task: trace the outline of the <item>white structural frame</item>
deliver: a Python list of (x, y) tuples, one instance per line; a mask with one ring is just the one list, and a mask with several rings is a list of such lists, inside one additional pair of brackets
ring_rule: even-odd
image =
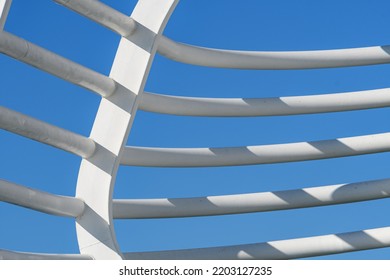
[(0, 259), (250, 259), (290, 259), (386, 247), (390, 247), (390, 227), (385, 227), (354, 232), (234, 246), (155, 252), (136, 252), (122, 253), (117, 242), (112, 219), (139, 219), (207, 216), (283, 210), (330, 205), (386, 198), (390, 198), (390, 179), (271, 192), (185, 198), (139, 199), (113, 199), (112, 195), (119, 165), (175, 167), (222, 166), (273, 163), (333, 158), (390, 151), (390, 132), (385, 133), (317, 141), (271, 145), (217, 148), (170, 148), (130, 147), (126, 144), (137, 110), (176, 115), (228, 117), (291, 115), (322, 113), (390, 107), (390, 88), (352, 92), (271, 98), (205, 98), (183, 97), (144, 92), (144, 88), (156, 52), (176, 61), (204, 66), (240, 69), (304, 69), (342, 67), (390, 63), (390, 46), (338, 50), (282, 52), (220, 50), (188, 45), (174, 41), (162, 35), (165, 26), (179, 0), (139, 0), (130, 17), (121, 13), (97, 0), (53, 0), (121, 35), (121, 39), (110, 73), (108, 77), (47, 50), (3, 30), (12, 0), (0, 0), (0, 52), (93, 92), (102, 98), (90, 136), (86, 137), (41, 121), (4, 107), (0, 107), (0, 128), (82, 157), (76, 189), (76, 198), (52, 194), (0, 179), (0, 201), (6, 202), (48, 214), (75, 218), (80, 254), (73, 255), (28, 253), (0, 250)]

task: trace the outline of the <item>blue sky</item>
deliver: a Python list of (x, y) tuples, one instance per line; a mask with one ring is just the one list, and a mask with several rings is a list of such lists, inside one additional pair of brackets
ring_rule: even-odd
[[(182, 0), (171, 17), (164, 34), (175, 40), (192, 44), (218, 48), (271, 51), (332, 49), (384, 45), (389, 44), (388, 27), (390, 23), (388, 1), (280, 1)], [(390, 204), (387, 199), (353, 204), (275, 212), (181, 219), (122, 220), (114, 222), (121, 251), (143, 251), (233, 245), (360, 230), (390, 225), (384, 214), (390, 212)], [(258, 192), (373, 180), (389, 177), (389, 153), (345, 158), (293, 163), (235, 167), (205, 168), (160, 168), (120, 167), (114, 194), (115, 198), (186, 197)], [(382, 109), (300, 116), (240, 118), (179, 117), (142, 112), (138, 112), (128, 141), (128, 145), (173, 147), (208, 147), (241, 146), (307, 141), (389, 132), (390, 109)], [(273, 97), (354, 91), (390, 87), (389, 65), (314, 70), (254, 71), (208, 68), (181, 64), (156, 55), (145, 90), (163, 94), (206, 97)], [(118, 35), (51, 1), (30, 1), (14, 0), (5, 29), (10, 32), (104, 74), (108, 75), (119, 40)], [(88, 136), (101, 98), (94, 94), (1, 54), (0, 58), (1, 84), (1, 105), (78, 133)], [(74, 195), (80, 159), (76, 156), (0, 130), (1, 179), (62, 195)], [(12, 250), (54, 253), (78, 253), (77, 241), (73, 219), (51, 216), (0, 202), (0, 218), (3, 222), (0, 231), (0, 248)], [(323, 257), (321, 259), (390, 259), (390, 249), (373, 250)], [(121, 0), (103, 1), (127, 14), (131, 13), (136, 1)]]

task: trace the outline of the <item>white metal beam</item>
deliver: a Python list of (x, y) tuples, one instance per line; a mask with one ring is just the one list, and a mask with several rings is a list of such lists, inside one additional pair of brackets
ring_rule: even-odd
[(307, 114), (344, 111), (386, 107), (390, 106), (390, 88), (352, 92), (302, 96), (292, 96), (273, 98), (201, 98), (174, 96), (144, 92), (139, 108), (141, 110), (158, 113), (188, 116), (227, 117), (267, 116)]
[(162, 55), (173, 60), (194, 65), (223, 68), (277, 70), (326, 68), (356, 66), (390, 63), (390, 46), (380, 46), (360, 48), (310, 51), (293, 51), (283, 52), (247, 51), (225, 50), (200, 47), (176, 42), (165, 37), (161, 37), (158, 51)]
[(74, 154), (84, 158), (90, 157), (95, 151), (95, 145), (94, 141), (88, 138), (61, 128), (55, 126), (41, 121), (1, 106), (0, 107), (0, 128), (20, 135), (55, 147)]
[(390, 133), (377, 134), (317, 141), (267, 145), (238, 147), (216, 148), (167, 148), (139, 147), (127, 146), (123, 154), (121, 164), (135, 166), (174, 167), (196, 167), (229, 166), (263, 164), (300, 161), (321, 159), (341, 157), (384, 152), (390, 151)]
[[(190, 64), (212, 67), (228, 68), (251, 69), (300, 69), (323, 68), (357, 66), (390, 63), (390, 46), (382, 46), (362, 48), (332, 50), (314, 51), (269, 52), (261, 51), (244, 51), (213, 49), (190, 45), (176, 42), (162, 35), (158, 48), (158, 52), (162, 55), (173, 60)], [(123, 36), (127, 36), (128, 30), (133, 31), (136, 27), (124, 15), (107, 6), (99, 1), (91, 0), (53, 0), (99, 23)]]
[(92, 257), (86, 255), (74, 254), (52, 254), (32, 253), (20, 252), (5, 250), (1, 250), (0, 248), (0, 260), (92, 260)]
[(113, 210), (114, 218), (119, 219), (160, 218), (170, 218), (220, 215), (283, 210), (330, 205), (355, 202), (375, 199), (390, 198), (390, 179), (384, 179), (373, 181), (338, 185), (315, 187), (292, 190), (254, 193), (231, 195), (185, 198), (145, 199), (115, 199), (113, 205)]
[(116, 90), (116, 85), (114, 81), (108, 77), (67, 59), (16, 36), (4, 31), (0, 32), (0, 52), (31, 65), (37, 68), (77, 85), (92, 91), (104, 97), (110, 96)]
[(108, 28), (124, 37), (129, 36), (135, 32), (136, 28), (136, 22), (131, 18), (97, 0), (53, 0), (56, 2), (86, 17)]
[(0, 201), (2, 201), (31, 209), (48, 214), (71, 217), (78, 217), (83, 213), (85, 205), (83, 201), (74, 197), (56, 195), (41, 191), (29, 188), (2, 180), (0, 180)]
[(200, 259), (232, 260), (239, 259), (291, 259), (311, 257), (333, 254), (388, 247), (390, 246), (390, 227), (385, 227), (361, 231), (301, 238), (260, 243), (231, 246), (195, 249), (152, 252), (124, 253), (126, 259), (139, 260), (145, 260), (149, 259), (160, 260), (166, 259), (170, 260), (183, 259), (195, 260)]

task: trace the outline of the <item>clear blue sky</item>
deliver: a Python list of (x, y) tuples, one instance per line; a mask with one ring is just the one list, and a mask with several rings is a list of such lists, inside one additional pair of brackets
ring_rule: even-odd
[[(181, 0), (163, 33), (174, 40), (209, 47), (250, 50), (308, 50), (359, 47), (389, 44), (390, 2), (385, 0), (373, 1), (281, 1)], [(143, 251), (233, 245), (360, 230), (378, 227), (389, 226), (390, 203), (387, 199), (346, 205), (264, 213), (183, 219), (141, 220), (115, 221), (118, 241), (123, 251)], [(389, 177), (390, 154), (383, 154), (305, 162), (254, 166), (188, 169), (120, 167), (114, 194), (116, 198), (185, 197), (258, 192), (373, 180)], [(389, 126), (390, 108), (350, 112), (284, 117), (232, 118), (211, 118), (181, 117), (138, 112), (128, 141), (128, 145), (173, 147), (214, 147), (255, 145), (329, 139), (390, 131)], [(220, 97), (269, 97), (352, 91), (390, 87), (390, 65), (316, 70), (282, 71), (257, 71), (218, 69), (186, 65), (174, 62), (156, 55), (145, 90), (172, 95)], [(6, 30), (104, 74), (109, 73), (119, 39), (118, 35), (51, 1), (32, 1), (14, 0), (6, 26)], [(0, 55), (1, 83), (0, 104), (23, 113), (84, 135), (89, 135), (100, 100), (96, 95), (8, 57)], [(5, 131), (0, 131), (0, 177), (12, 182), (62, 195), (74, 195), (80, 158)], [(12, 250), (54, 253), (79, 253), (73, 219), (51, 216), (0, 202), (0, 248)], [(325, 259), (390, 259), (390, 248), (323, 257)], [(131, 13), (136, 1), (119, 0), (105, 2), (127, 14)]]

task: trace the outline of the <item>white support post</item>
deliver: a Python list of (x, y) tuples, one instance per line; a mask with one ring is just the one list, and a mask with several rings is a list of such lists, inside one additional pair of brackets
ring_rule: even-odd
[(79, 245), (81, 253), (89, 255), (96, 259), (123, 259), (116, 240), (112, 217), (112, 195), (116, 176), (122, 152), (138, 107), (139, 101), (137, 97), (143, 93), (144, 87), (157, 47), (156, 41), (162, 32), (178, 0), (140, 0), (135, 8), (131, 16), (137, 23), (139, 27), (133, 35), (128, 38), (123, 37), (120, 42), (110, 75), (111, 78), (117, 82), (118, 86), (114, 94), (110, 97), (102, 100), (91, 133), (91, 138), (100, 146), (91, 158), (83, 160), (80, 167), (76, 192), (76, 196), (86, 202), (86, 209), (83, 215), (77, 219), (76, 226)]
[(12, 5), (12, 0), (0, 0), (0, 30), (1, 32), (4, 28), (5, 23), (10, 9), (11, 3)]

